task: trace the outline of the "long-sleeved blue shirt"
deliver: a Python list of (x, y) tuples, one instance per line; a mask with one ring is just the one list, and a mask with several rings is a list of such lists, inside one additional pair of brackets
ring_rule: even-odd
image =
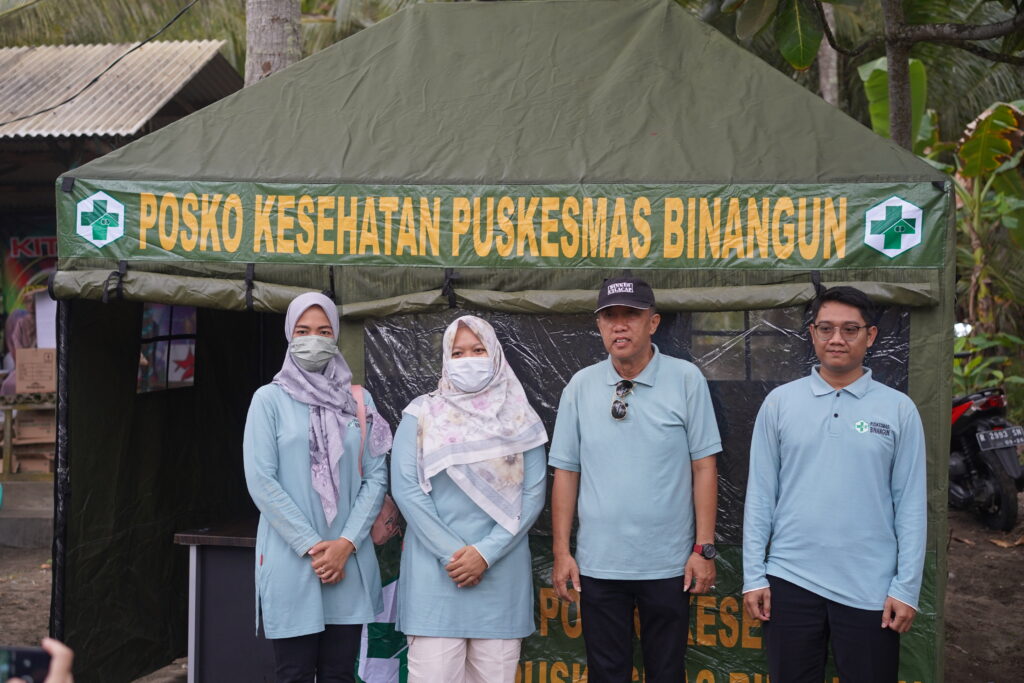
[(856, 382), (837, 390), (822, 379), (816, 366), (811, 375), (774, 389), (765, 400), (755, 422), (750, 452), (750, 464), (745, 503), (743, 545), (744, 593), (769, 586), (766, 575), (776, 576), (840, 604), (868, 610), (882, 610), (887, 595), (917, 609), (922, 577), (927, 527), (924, 434), (919, 414), (910, 397), (873, 380), (869, 368)]
[[(361, 436), (358, 420), (351, 420), (344, 435), (344, 454), (341, 459), (337, 516), (328, 526), (318, 493), (312, 488), (309, 449), (309, 406), (291, 398), (281, 387), (270, 383), (255, 391), (248, 413), (243, 440), (244, 469), (249, 493), (260, 513), (256, 544), (257, 620), (261, 610), (267, 638), (285, 638), (321, 632), (327, 624), (360, 624), (370, 622), (382, 608), (380, 574), (369, 531), (383, 500), (387, 485), (386, 458), (371, 456), (368, 438), (362, 454), (363, 474), (361, 478), (355, 454), (359, 451)], [(308, 550), (321, 540), (334, 540), (344, 536), (358, 548), (345, 565), (345, 577), (337, 584), (323, 585), (312, 568)], [(367, 407), (372, 406), (372, 397), (364, 391)]]
[[(532, 569), (527, 534), (544, 507), (546, 470), (544, 447), (540, 445), (524, 453), (524, 484), (520, 530), (515, 534), (509, 533), (478, 506), (443, 471), (431, 479), (432, 489), (429, 494), (423, 492), (418, 481), (416, 444), (418, 420), (405, 414), (396, 433), (392, 451), (392, 493), (407, 523), (400, 568), (396, 628), (407, 635), (460, 638), (511, 639), (527, 637), (535, 630)], [(458, 588), (444, 569), (456, 551), (467, 545), (474, 545), (489, 565), (480, 583), (472, 587)]]

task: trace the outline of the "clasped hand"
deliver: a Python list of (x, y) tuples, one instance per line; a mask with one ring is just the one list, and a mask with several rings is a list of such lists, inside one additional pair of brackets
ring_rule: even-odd
[(347, 539), (341, 538), (333, 541), (322, 541), (313, 546), (307, 553), (312, 559), (312, 568), (323, 584), (333, 584), (342, 580), (345, 574), (344, 567), (351, 554), (355, 551), (355, 546)]
[(453, 582), (460, 588), (476, 586), (480, 582), (484, 573), (488, 567), (487, 562), (474, 546), (465, 546), (454, 553), (451, 560), (445, 568)]

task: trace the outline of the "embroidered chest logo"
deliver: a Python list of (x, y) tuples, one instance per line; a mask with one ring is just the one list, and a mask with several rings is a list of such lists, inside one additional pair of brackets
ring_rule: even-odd
[(861, 434), (870, 433), (882, 436), (890, 436), (892, 430), (891, 425), (882, 422), (859, 420), (853, 426), (856, 431)]

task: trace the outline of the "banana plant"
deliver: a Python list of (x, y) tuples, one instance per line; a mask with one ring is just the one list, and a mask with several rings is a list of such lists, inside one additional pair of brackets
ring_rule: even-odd
[(955, 167), (951, 167), (959, 208), (958, 228), (966, 243), (964, 250), (970, 274), (966, 295), (968, 318), (977, 323), (980, 330), (989, 333), (995, 332), (998, 309), (994, 286), (998, 286), (1005, 298), (1024, 305), (1024, 292), (1015, 292), (1010, 272), (998, 266), (1013, 261), (1013, 250), (1019, 254), (1024, 245), (1024, 175), (1021, 163), (1024, 153), (1024, 101), (1013, 103), (996, 103), (984, 112), (967, 127), (956, 148)]
[[(956, 338), (954, 344), (953, 379), (953, 395), (965, 395), (984, 389), (1010, 385), (1024, 385), (1024, 377), (1010, 372), (1011, 356), (1006, 354), (1019, 353), (1024, 347), (1024, 339), (1007, 333), (1000, 333), (992, 336), (982, 335)], [(993, 351), (1000, 355), (984, 355)]]
[[(868, 103), (872, 129), (878, 134), (884, 137), (890, 137), (890, 109), (887, 58), (881, 57), (858, 67), (858, 74), (862, 82)], [(917, 141), (925, 114), (925, 105), (927, 97), (927, 79), (925, 66), (921, 61), (911, 58), (909, 62), (911, 101), (911, 139)]]

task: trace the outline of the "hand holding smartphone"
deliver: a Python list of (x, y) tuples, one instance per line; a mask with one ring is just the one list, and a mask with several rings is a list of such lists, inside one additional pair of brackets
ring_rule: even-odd
[(5, 683), (12, 679), (26, 683), (73, 683), (72, 669), (73, 651), (58, 640), (51, 638), (43, 638), (42, 648), (0, 646), (0, 683)]
[(12, 678), (18, 678), (27, 683), (43, 683), (46, 679), (50, 667), (51, 657), (44, 649), (35, 647), (0, 646), (0, 683), (4, 683)]

